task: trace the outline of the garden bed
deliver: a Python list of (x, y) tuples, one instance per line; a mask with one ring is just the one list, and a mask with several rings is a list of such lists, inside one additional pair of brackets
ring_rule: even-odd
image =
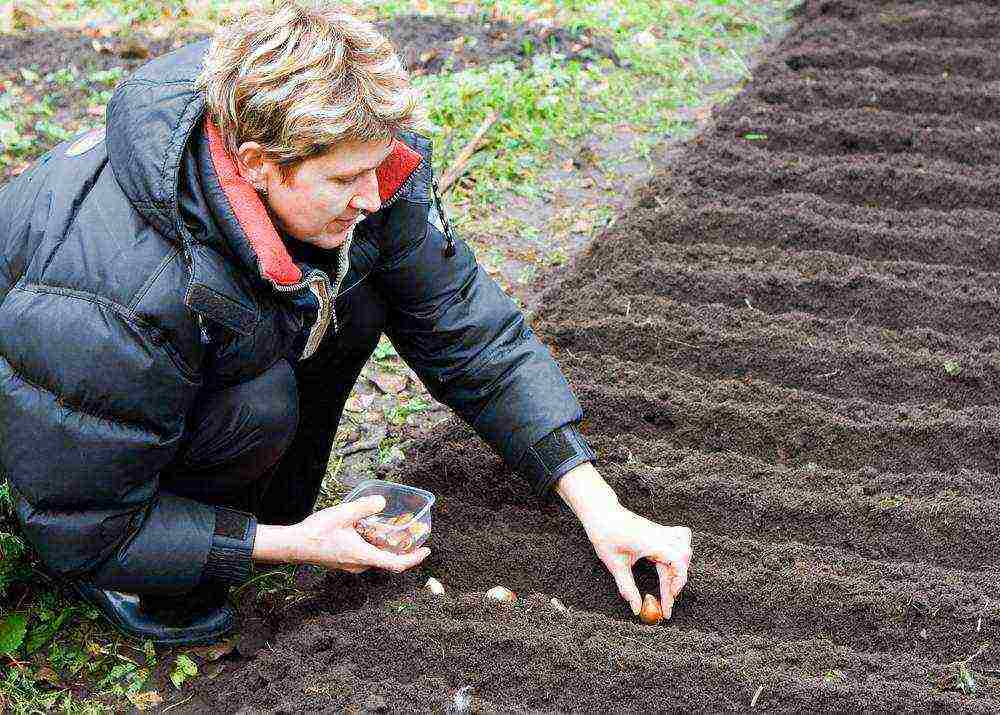
[[(756, 80), (640, 194), (634, 206), (542, 296), (536, 322), (585, 406), (584, 432), (598, 450), (600, 470), (626, 506), (659, 523), (689, 525), (695, 532), (692, 575), (668, 623), (642, 626), (630, 613), (571, 512), (554, 502), (543, 506), (468, 429), (452, 421), (432, 429), (394, 477), (437, 493), (431, 557), (414, 573), (317, 576), (304, 599), (269, 616), (265, 646), (229, 679), (206, 683), (176, 711), (190, 709), (535, 711), (540, 710), (715, 711), (759, 706), (779, 713), (821, 709), (994, 712), (1000, 709), (1000, 518), (997, 299), (1000, 217), (996, 98), (972, 88), (996, 71), (995, 12), (973, 3), (808, 1), (799, 13), (799, 25), (756, 72)], [(499, 582), (521, 595), (514, 605), (486, 602), (482, 593)], [(641, 561), (636, 570), (641, 592), (657, 592), (655, 572)], [(447, 594), (435, 597), (420, 588), (429, 575), (443, 582)], [(570, 608), (562, 615), (547, 604), (553, 595)]]

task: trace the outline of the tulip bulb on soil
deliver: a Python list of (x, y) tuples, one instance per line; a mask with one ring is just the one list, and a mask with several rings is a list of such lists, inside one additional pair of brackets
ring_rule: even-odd
[(430, 577), (426, 583), (425, 586), (430, 592), (436, 595), (443, 595), (445, 591), (443, 585), (436, 578)]
[(550, 604), (552, 608), (556, 611), (564, 614), (567, 610), (566, 606), (557, 598), (554, 597), (550, 599)]
[(487, 598), (503, 602), (514, 602), (516, 599), (516, 594), (506, 587), (497, 585), (485, 593)]
[(649, 625), (654, 625), (660, 622), (663, 618), (662, 610), (659, 602), (657, 598), (649, 593), (644, 596), (641, 610), (639, 614), (640, 619), (645, 623)]

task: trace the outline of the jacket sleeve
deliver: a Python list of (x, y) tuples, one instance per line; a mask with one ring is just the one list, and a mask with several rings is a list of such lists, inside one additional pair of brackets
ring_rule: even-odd
[(187, 591), (204, 580), (239, 581), (249, 571), (249, 553), (256, 527), (252, 517), (166, 493), (158, 489), (158, 474), (176, 456), (187, 415), (201, 381), (182, 363), (160, 329), (140, 321), (107, 299), (44, 286), (26, 286), (12, 289), (0, 310), (0, 466), (11, 482), (19, 523), (46, 566), (58, 576), (88, 579), (100, 587), (135, 593), (173, 594)]
[(539, 497), (546, 498), (556, 480), (572, 467), (595, 457), (575, 426), (582, 419), (582, 408), (549, 351), (538, 339), (515, 304), (483, 270), (464, 241), (454, 237), (454, 254), (450, 256), (437, 203), (428, 197), (426, 201), (403, 199), (392, 206), (386, 236), (400, 239), (383, 238), (382, 260), (374, 276), (390, 307), (386, 333), (401, 356), (414, 369), (434, 397), (451, 408), (518, 473), (529, 481)]

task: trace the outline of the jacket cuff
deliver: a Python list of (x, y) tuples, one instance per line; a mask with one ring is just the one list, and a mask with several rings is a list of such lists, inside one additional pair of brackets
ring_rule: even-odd
[(518, 472), (532, 484), (537, 496), (544, 500), (550, 497), (553, 486), (567, 472), (582, 463), (596, 461), (596, 454), (580, 433), (575, 424), (567, 424), (552, 431), (527, 450), (518, 468)]
[(240, 583), (248, 578), (251, 570), (253, 545), (257, 527), (257, 521), (253, 514), (221, 507), (215, 507), (215, 524), (211, 546), (201, 579), (202, 582)]

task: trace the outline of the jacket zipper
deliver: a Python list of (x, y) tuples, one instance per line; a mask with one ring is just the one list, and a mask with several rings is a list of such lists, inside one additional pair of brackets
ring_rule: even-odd
[(337, 260), (337, 271), (333, 288), (331, 315), (332, 317), (334, 333), (339, 332), (335, 308), (335, 303), (344, 279), (349, 270), (350, 264), (350, 252), (354, 237), (356, 224), (352, 229), (350, 234), (338, 253)]
[(312, 271), (300, 282), (286, 286), (273, 284), (275, 290), (285, 293), (291, 293), (307, 288), (315, 295), (320, 306), (316, 321), (312, 327), (300, 360), (308, 359), (314, 353), (325, 333), (331, 319), (332, 307), (329, 297), (330, 288), (329, 277), (322, 271), (317, 269)]
[(288, 293), (308, 288), (317, 299), (320, 307), (316, 321), (311, 330), (300, 360), (313, 356), (332, 322), (334, 335), (339, 331), (335, 302), (341, 286), (350, 266), (350, 251), (354, 235), (353, 229), (348, 238), (338, 251), (336, 272), (333, 285), (330, 285), (329, 277), (324, 271), (317, 269), (313, 270), (300, 282), (286, 286), (274, 284), (276, 291)]

